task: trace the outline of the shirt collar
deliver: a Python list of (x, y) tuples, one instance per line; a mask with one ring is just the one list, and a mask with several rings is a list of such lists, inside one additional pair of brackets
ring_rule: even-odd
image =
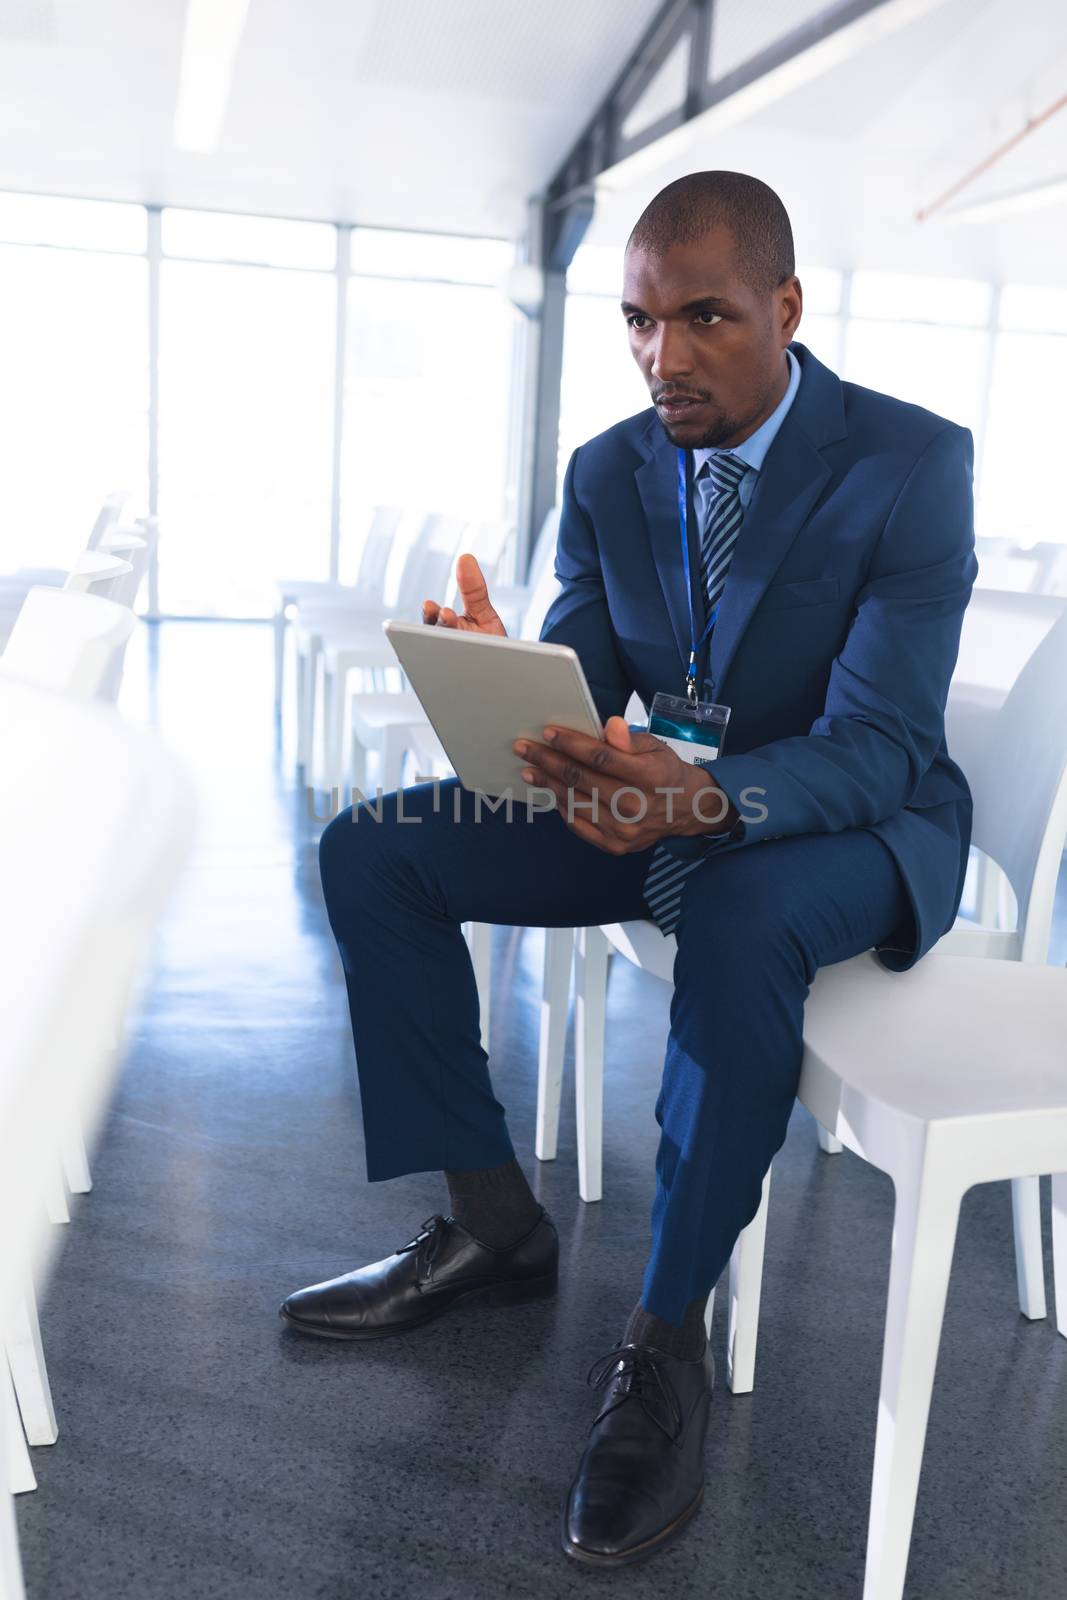
[(787, 347), (786, 354), (790, 370), (790, 376), (786, 391), (775, 410), (752, 435), (728, 451), (713, 449), (694, 449), (693, 454), (694, 479), (712, 455), (733, 454), (742, 460), (753, 470), (758, 471), (796, 395), (800, 383), (801, 371), (800, 364), (791, 349)]

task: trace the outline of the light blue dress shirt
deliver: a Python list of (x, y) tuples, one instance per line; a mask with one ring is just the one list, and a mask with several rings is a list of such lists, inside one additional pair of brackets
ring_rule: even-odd
[(716, 455), (735, 455), (748, 464), (749, 468), (740, 481), (739, 491), (742, 507), (747, 507), (755, 488), (758, 473), (769, 449), (797, 393), (801, 376), (800, 363), (788, 347), (786, 353), (790, 369), (790, 376), (786, 392), (774, 411), (753, 434), (730, 450), (701, 449), (693, 450), (694, 491), (700, 529), (705, 528), (716, 490), (708, 474), (699, 475), (707, 460)]

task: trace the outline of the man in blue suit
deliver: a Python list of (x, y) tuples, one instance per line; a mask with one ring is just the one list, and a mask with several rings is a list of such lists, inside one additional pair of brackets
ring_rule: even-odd
[[(785, 1136), (801, 1064), (803, 1003), (817, 968), (874, 948), (888, 967), (908, 968), (951, 926), (960, 900), (970, 832), (970, 794), (945, 745), (942, 717), (974, 573), (970, 432), (926, 410), (840, 380), (794, 338), (803, 311), (789, 220), (775, 192), (744, 173), (695, 173), (660, 192), (639, 219), (625, 252), (622, 316), (654, 405), (576, 450), (566, 474), (556, 565), (561, 587), (541, 636), (577, 650), (606, 728), (603, 742), (556, 728), (516, 748), (559, 807), (530, 820), (474, 811), (474, 798), (453, 786), (420, 785), (386, 799), (384, 823), (359, 806), (334, 819), (320, 841), (324, 894), (348, 984), (371, 1181), (425, 1169), (445, 1172), (451, 1203), (395, 1255), (289, 1297), (282, 1315), (302, 1332), (357, 1340), (406, 1331), (471, 1298), (490, 1304), (553, 1292), (558, 1265), (556, 1233), (519, 1167), (479, 1040), (476, 989), (460, 923), (585, 925), (652, 916), (678, 939), (674, 997), (660, 1094), (651, 1252), (641, 1293), (620, 1341), (593, 1365), (606, 1394), (564, 1506), (563, 1550), (588, 1565), (625, 1565), (666, 1544), (699, 1506), (713, 1369), (703, 1329), (703, 1304), (760, 1201), (762, 1179)], [(630, 731), (621, 715), (634, 690), (648, 708), (659, 690), (732, 708), (724, 754), (708, 766), (689, 764), (653, 734)], [(426, 602), (426, 622), (503, 633), (472, 557), (460, 558), (461, 615)]]

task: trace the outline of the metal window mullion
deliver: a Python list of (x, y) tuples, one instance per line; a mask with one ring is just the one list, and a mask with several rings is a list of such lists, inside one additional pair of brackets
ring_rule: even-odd
[(352, 228), (350, 224), (337, 224), (337, 258), (335, 270), (335, 286), (336, 294), (331, 506), (329, 564), (329, 581), (338, 582), (341, 531), (342, 459), (344, 420), (344, 399), (346, 368), (348, 282), (350, 274)]
[(998, 281), (993, 283), (986, 329), (987, 336), (981, 400), (974, 444), (974, 464), (973, 475), (975, 502), (980, 501), (985, 459), (989, 417), (991, 405), (991, 393), (997, 342), (999, 332), (1002, 283)]
[(853, 276), (853, 269), (849, 267), (842, 270), (838, 318), (838, 337), (837, 366), (840, 377), (844, 377), (844, 367), (847, 344), (848, 325), (851, 320), (851, 307)]
[[(151, 517), (159, 517), (159, 427), (160, 271), (162, 255), (161, 246), (161, 207), (147, 208), (148, 324), (149, 403), (148, 410), (148, 510)], [(148, 573), (148, 618), (158, 621), (159, 613), (158, 539), (152, 550)]]

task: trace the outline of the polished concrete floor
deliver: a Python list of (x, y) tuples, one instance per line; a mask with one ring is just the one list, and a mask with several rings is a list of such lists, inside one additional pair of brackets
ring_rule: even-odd
[[(821, 1157), (810, 1118), (798, 1109), (775, 1167), (756, 1392), (734, 1399), (721, 1387), (712, 1410), (706, 1506), (676, 1546), (645, 1566), (610, 1576), (574, 1568), (558, 1550), (558, 1512), (596, 1404), (583, 1382), (588, 1365), (617, 1338), (642, 1279), (656, 1131), (652, 1113), (667, 1015), (667, 989), (619, 961), (610, 978), (604, 1202), (586, 1207), (577, 1199), (573, 1109), (565, 1103), (558, 1160), (541, 1166), (532, 1157), (541, 936), (500, 929), (495, 950), (492, 1060), (519, 1153), (562, 1233), (564, 1277), (557, 1302), (461, 1314), (407, 1337), (361, 1348), (308, 1341), (283, 1329), (275, 1309), (288, 1290), (390, 1252), (446, 1199), (434, 1174), (368, 1186), (343, 982), (317, 885), (316, 827), (295, 788), (291, 751), (275, 744), (267, 628), (169, 622), (138, 639), (123, 696), (128, 716), (156, 720), (196, 773), (203, 807), (198, 845), (154, 947), (151, 978), (94, 1160), (95, 1190), (78, 1202), (41, 1311), (61, 1431), (57, 1445), (34, 1453), (41, 1487), (17, 1503), (30, 1600), (249, 1600), (263, 1596), (553, 1600), (608, 1588), (632, 1598), (722, 1594), (733, 1600), (857, 1600), (861, 1586), (892, 1204), (891, 1182), (850, 1155)], [(1008, 1188), (972, 1190), (963, 1209), (909, 1569), (908, 1600), (1059, 1600), (1067, 1590), (1067, 1344), (1050, 1322), (1026, 1323), (1015, 1305)], [(1061, 895), (1056, 959), (1067, 956), (1067, 907)], [(721, 1369), (725, 1334), (720, 1315), (713, 1338)]]

